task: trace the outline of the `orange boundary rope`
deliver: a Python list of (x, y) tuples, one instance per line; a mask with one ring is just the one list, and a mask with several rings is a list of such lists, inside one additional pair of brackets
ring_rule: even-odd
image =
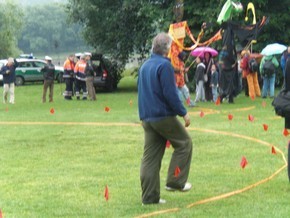
[[(224, 199), (235, 195), (240, 194), (254, 188), (271, 180), (276, 176), (284, 169), (287, 167), (287, 161), (285, 156), (283, 152), (279, 149), (273, 145), (267, 142), (251, 137), (234, 133), (227, 132), (207, 129), (195, 128), (188, 128), (188, 130), (195, 131), (205, 132), (207, 133), (220, 134), (233, 137), (245, 139), (251, 141), (267, 146), (271, 147), (273, 146), (278, 153), (280, 153), (285, 164), (270, 176), (253, 184), (251, 184), (241, 189), (205, 199), (192, 203), (186, 206), (186, 208), (192, 208), (192, 207)], [(79, 122), (16, 122), (18, 121), (13, 122), (9, 122), (1, 121), (0, 125), (75, 125), (98, 126), (131, 126), (133, 127), (140, 126), (140, 124), (134, 123), (117, 123), (83, 122), (85, 123)], [(173, 209), (162, 210), (153, 212), (148, 214), (144, 214), (137, 217), (137, 218), (141, 218), (150, 217), (163, 214), (176, 212), (180, 210), (180, 208), (171, 208)]]

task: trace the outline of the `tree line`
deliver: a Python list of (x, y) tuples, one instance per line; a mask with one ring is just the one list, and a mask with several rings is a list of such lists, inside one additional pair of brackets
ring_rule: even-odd
[[(0, 35), (2, 42), (0, 45), (0, 55), (2, 58), (14, 54), (22, 52), (57, 52), (66, 51), (83, 46), (87, 44), (91, 46), (98, 52), (106, 54), (119, 63), (120, 67), (124, 66), (133, 55), (137, 54), (142, 61), (149, 53), (153, 36), (158, 32), (163, 31), (167, 32), (170, 24), (175, 22), (173, 10), (176, 1), (166, 0), (109, 0), (105, 1), (101, 0), (83, 0), (81, 1), (69, 0), (64, 4), (51, 4), (32, 6), (26, 6), (22, 8), (10, 1), (6, 0), (5, 3), (1, 3), (0, 12)], [(257, 0), (252, 1), (255, 5), (257, 21), (264, 16), (270, 17), (269, 22), (263, 29), (258, 38), (258, 42), (253, 47), (255, 51), (260, 51), (266, 44), (276, 42), (289, 45), (290, 31), (289, 26), (290, 20), (290, 16), (289, 12), (290, 8), (289, 0)], [(209, 38), (221, 27), (215, 22), (226, 0), (218, 0), (196, 1), (184, 0), (184, 15), (183, 20), (187, 20), (189, 26), (193, 34), (197, 36), (203, 22), (213, 23), (206, 31), (203, 39)], [(250, 24), (244, 20), (245, 16), (245, 12), (233, 16), (232, 19), (243, 24)], [(245, 9), (250, 0), (243, 0), (242, 3)], [(185, 41), (186, 45), (190, 45), (191, 41)]]
[(49, 3), (47, 4), (38, 4), (31, 6), (21, 6), (12, 1), (6, 1), (0, 4), (0, 17), (1, 21), (0, 26), (0, 36), (2, 41), (0, 45), (0, 58), (6, 58), (9, 56), (17, 56), (22, 53), (53, 53), (77, 51), (82, 49), (87, 46), (82, 36), (82, 28), (80, 24), (69, 22), (68, 15), (65, 10), (65, 5), (56, 3), (54, 4)]

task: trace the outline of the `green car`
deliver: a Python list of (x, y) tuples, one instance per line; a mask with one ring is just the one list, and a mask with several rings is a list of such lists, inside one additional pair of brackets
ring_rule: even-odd
[[(44, 66), (47, 63), (43, 60), (37, 59), (26, 59), (20, 58), (22, 59), (16, 59), (19, 65), (16, 69), (15, 74), (16, 74), (16, 78), (15, 85), (20, 86), (27, 82), (30, 82), (43, 81), (43, 74), (41, 70)], [(55, 66), (55, 78), (58, 82), (62, 82), (63, 72), (64, 72), (63, 67), (57, 66)], [(0, 65), (4, 66), (7, 62), (7, 60), (0, 60)]]

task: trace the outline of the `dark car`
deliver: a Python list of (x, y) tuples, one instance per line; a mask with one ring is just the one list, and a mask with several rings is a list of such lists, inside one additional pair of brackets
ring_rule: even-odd
[(91, 58), (94, 70), (96, 72), (96, 76), (94, 76), (94, 85), (95, 89), (102, 88), (106, 91), (112, 92), (116, 89), (119, 82), (121, 78), (121, 73), (116, 62), (115, 64), (114, 62), (109, 60), (108, 58), (101, 54), (98, 54), (94, 53)]

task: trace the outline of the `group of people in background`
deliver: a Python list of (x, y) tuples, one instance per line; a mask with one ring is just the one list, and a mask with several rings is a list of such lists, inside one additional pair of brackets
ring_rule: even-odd
[[(231, 62), (224, 58), (228, 56), (226, 48), (223, 48), (220, 52), (218, 59), (215, 61), (211, 54), (206, 51), (203, 56), (195, 58), (196, 66), (194, 75), (194, 79), (196, 90), (196, 96), (194, 102), (190, 97), (189, 91), (184, 80), (188, 76), (185, 74), (189, 71), (188, 67), (181, 66), (181, 69), (175, 69), (176, 86), (177, 86), (179, 90), (181, 101), (183, 97), (187, 101), (187, 105), (191, 107), (196, 106), (198, 102), (216, 102), (219, 97), (221, 103), (227, 99), (229, 103), (233, 103), (235, 98), (244, 88), (245, 94), (253, 99), (257, 97), (268, 98), (266, 97), (274, 98), (275, 84), (279, 66), (280, 65), (283, 73), (283, 77), (285, 77), (285, 67), (287, 58), (290, 56), (290, 47), (282, 54), (280, 64), (275, 55), (261, 56), (263, 55), (251, 54), (250, 50), (246, 49), (239, 51), (237, 61), (234, 60)], [(185, 52), (179, 54), (184, 62), (186, 56)], [(261, 79), (263, 83), (259, 83)]]
[[(66, 88), (63, 94), (65, 100), (72, 100), (72, 96), (75, 95), (77, 100), (80, 100), (80, 95), (82, 92), (82, 99), (87, 100), (88, 95), (90, 100), (95, 101), (96, 99), (95, 89), (93, 83), (95, 72), (91, 60), (92, 53), (86, 52), (86, 53), (77, 55), (70, 55), (67, 59), (64, 64), (64, 73), (63, 78), (66, 84)], [(15, 72), (16, 69), (19, 65), (16, 59), (9, 57), (7, 61), (6, 65), (2, 66), (0, 72), (3, 76), (3, 104), (9, 103), (14, 104), (15, 102), (14, 90), (15, 88), (15, 81), (16, 77)], [(43, 76), (44, 81), (43, 85), (42, 102), (45, 103), (46, 101), (47, 92), (49, 89), (49, 102), (53, 102), (54, 83), (55, 77), (55, 67), (52, 62), (52, 58), (48, 56), (45, 56), (46, 65), (41, 69)], [(77, 61), (75, 64), (75, 57), (77, 57)], [(7, 100), (9, 95), (9, 101)]]
[(87, 52), (83, 54), (79, 54), (79, 58), (75, 64), (75, 55), (70, 55), (67, 59), (64, 64), (64, 73), (63, 77), (65, 81), (66, 88), (63, 94), (64, 95), (64, 99), (68, 100), (72, 100), (72, 96), (75, 94), (77, 100), (80, 100), (80, 95), (82, 91), (82, 99), (87, 100), (88, 95), (90, 100), (95, 101), (96, 99), (95, 89), (93, 85), (93, 81), (95, 73), (91, 60), (92, 53)]

